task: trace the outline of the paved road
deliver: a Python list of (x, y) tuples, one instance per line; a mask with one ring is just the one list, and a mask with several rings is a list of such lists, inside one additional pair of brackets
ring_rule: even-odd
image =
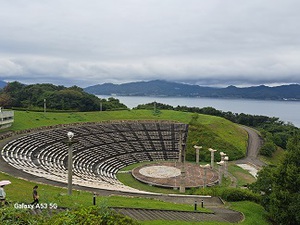
[(260, 168), (265, 165), (265, 163), (259, 160), (258, 157), (259, 151), (263, 143), (263, 141), (261, 137), (259, 135), (257, 131), (249, 127), (245, 126), (239, 126), (248, 132), (248, 145), (247, 150), (246, 157), (242, 159), (236, 161), (237, 164), (244, 163), (252, 164), (253, 165)]

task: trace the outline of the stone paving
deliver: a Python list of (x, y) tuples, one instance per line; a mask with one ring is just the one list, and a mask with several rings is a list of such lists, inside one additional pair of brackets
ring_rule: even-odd
[[(182, 163), (176, 162), (162, 162), (154, 164), (144, 165), (136, 168), (132, 170), (132, 175), (138, 180), (145, 183), (156, 186), (160, 186), (165, 187), (174, 188), (178, 189), (183, 182), (186, 188), (201, 187), (205, 185), (210, 186), (215, 185), (218, 181), (218, 174), (215, 170), (209, 169), (205, 169), (196, 164), (192, 163), (184, 163), (184, 168)], [(184, 170), (184, 176), (180, 175), (182, 170)], [(205, 174), (205, 170), (206, 170), (206, 177)]]

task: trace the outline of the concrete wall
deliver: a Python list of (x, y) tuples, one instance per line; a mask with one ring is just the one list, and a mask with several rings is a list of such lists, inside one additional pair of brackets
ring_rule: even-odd
[(3, 111), (0, 107), (0, 129), (3, 129), (11, 126), (14, 121), (14, 111)]

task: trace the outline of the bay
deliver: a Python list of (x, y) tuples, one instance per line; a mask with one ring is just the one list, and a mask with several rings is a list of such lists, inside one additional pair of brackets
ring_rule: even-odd
[(149, 103), (156, 101), (156, 102), (171, 105), (175, 107), (179, 105), (180, 106), (197, 107), (201, 108), (206, 107), (212, 107), (218, 110), (221, 110), (225, 112), (229, 111), (235, 113), (242, 113), (254, 115), (261, 115), (271, 117), (277, 117), (281, 120), (285, 122), (289, 122), (296, 126), (296, 127), (300, 127), (300, 118), (299, 114), (300, 110), (300, 102), (296, 101), (278, 101), (260, 100), (240, 99), (198, 98), (176, 97), (137, 96), (113, 96), (99, 95), (98, 98), (106, 98), (113, 97), (118, 99), (129, 108), (133, 108), (140, 104), (144, 104)]

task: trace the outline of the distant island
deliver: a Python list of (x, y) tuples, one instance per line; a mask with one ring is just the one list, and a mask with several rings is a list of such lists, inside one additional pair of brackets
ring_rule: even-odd
[(298, 84), (283, 85), (274, 87), (269, 87), (264, 85), (241, 88), (233, 86), (229, 86), (225, 88), (217, 88), (186, 84), (161, 80), (152, 80), (154, 81), (130, 82), (131, 83), (117, 84), (107, 83), (94, 85), (84, 88), (84, 91), (96, 95), (107, 95), (130, 96), (149, 96), (172, 97), (199, 97), (222, 98), (252, 99), (263, 100), (277, 100), (296, 101), (300, 101), (300, 85)]

